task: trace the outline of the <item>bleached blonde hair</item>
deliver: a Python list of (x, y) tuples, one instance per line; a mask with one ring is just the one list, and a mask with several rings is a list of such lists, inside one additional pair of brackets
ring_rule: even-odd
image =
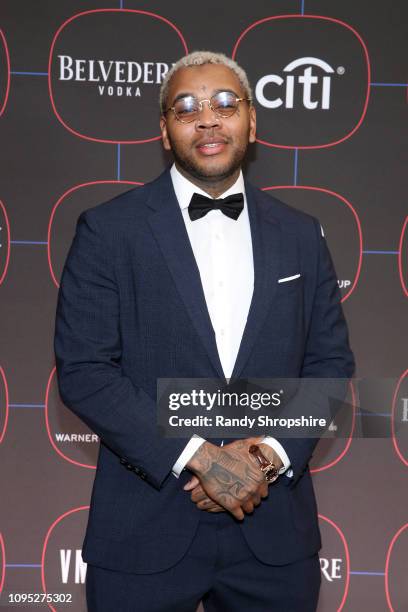
[(163, 112), (166, 108), (169, 85), (172, 76), (181, 68), (191, 66), (199, 66), (207, 64), (221, 64), (231, 69), (236, 75), (245, 92), (245, 97), (252, 99), (252, 92), (246, 72), (233, 60), (224, 54), (210, 51), (195, 51), (179, 59), (166, 74), (161, 85), (159, 97), (160, 111)]

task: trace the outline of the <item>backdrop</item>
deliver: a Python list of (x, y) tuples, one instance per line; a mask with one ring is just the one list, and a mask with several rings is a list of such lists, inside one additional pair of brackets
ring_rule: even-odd
[[(405, 1), (355, 0), (254, 0), (238, 3), (177, 1), (61, 0), (57, 2), (2, 0), (0, 11), (0, 296), (1, 318), (0, 371), (0, 573), (1, 609), (13, 609), (23, 593), (61, 594), (68, 603), (50, 602), (51, 609), (84, 610), (85, 567), (80, 556), (99, 440), (62, 405), (57, 394), (53, 349), (54, 321), (59, 278), (79, 213), (159, 174), (168, 162), (162, 151), (158, 126), (158, 93), (161, 80), (171, 64), (188, 51), (208, 48), (232, 55), (247, 70), (253, 86), (259, 125), (257, 143), (252, 147), (246, 171), (252, 182), (284, 201), (319, 217), (332, 252), (357, 363), (356, 376), (392, 381), (371, 394), (371, 408), (383, 420), (382, 435), (357, 435), (358, 407), (345, 425), (346, 436), (320, 444), (312, 463), (324, 546), (321, 551), (322, 589), (319, 612), (408, 610), (406, 570), (408, 558), (408, 369), (407, 348), (408, 242), (405, 166), (407, 95), (405, 49), (407, 14)], [(46, 603), (27, 608), (48, 609)]]

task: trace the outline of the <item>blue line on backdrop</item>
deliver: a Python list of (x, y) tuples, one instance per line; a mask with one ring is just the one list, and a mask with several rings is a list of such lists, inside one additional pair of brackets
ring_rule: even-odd
[(117, 180), (120, 181), (121, 179), (121, 147), (119, 142), (117, 145)]
[(9, 408), (45, 408), (45, 404), (30, 404), (26, 403), (28, 404), (9, 404)]
[(48, 244), (47, 240), (46, 242), (36, 241), (24, 241), (14, 240), (9, 242), (11, 243), (9, 244), (29, 244), (42, 245), (46, 245)]
[(365, 254), (393, 254), (391, 255), (399, 254), (399, 251), (395, 251), (377, 250), (363, 250), (362, 253)]
[(350, 571), (349, 574), (352, 575), (358, 575), (377, 576), (385, 576), (385, 572), (377, 572), (359, 571)]
[(22, 71), (11, 71), (10, 74), (13, 75), (21, 75), (40, 76), (48, 76), (48, 72), (40, 72)]
[(294, 167), (294, 183), (295, 187), (297, 185), (298, 173), (298, 148), (295, 148)]
[(5, 567), (8, 568), (40, 568), (43, 566), (40, 564), (6, 564)]
[(304, 0), (301, 0), (301, 13), (303, 16), (304, 12)]
[(408, 83), (373, 83), (372, 81), (371, 86), (376, 86), (401, 87), (408, 87)]
[(362, 416), (367, 417), (365, 416), (371, 417), (369, 416), (377, 417), (375, 416), (384, 417), (391, 417), (391, 413), (382, 413), (370, 412), (366, 411), (368, 412), (356, 412), (356, 416)]
[[(19, 245), (47, 245), (48, 243), (46, 240), (45, 242), (39, 241), (22, 241), (14, 240), (9, 242), (10, 244)], [(399, 251), (373, 250), (363, 250), (362, 253), (365, 254), (383, 254), (398, 255)], [(294, 185), (297, 186), (298, 158), (298, 149), (295, 149), (294, 179)], [(120, 169), (120, 145), (118, 145), (117, 175), (117, 180), (120, 181), (121, 180)]]

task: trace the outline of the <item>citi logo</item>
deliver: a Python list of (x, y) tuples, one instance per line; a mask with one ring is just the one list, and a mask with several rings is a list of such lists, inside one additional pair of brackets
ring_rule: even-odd
[[(301, 103), (303, 107), (309, 110), (321, 109), (326, 110), (330, 109), (332, 79), (335, 72), (334, 68), (321, 59), (313, 57), (303, 57), (290, 62), (283, 70), (284, 76), (269, 73), (258, 80), (255, 90), (255, 96), (260, 105), (270, 109), (275, 109), (282, 106), (288, 109), (294, 109), (295, 103)], [(279, 87), (276, 98), (271, 96), (272, 90), (271, 85)], [(343, 66), (339, 66), (336, 71), (338, 75), (344, 74), (345, 70)], [(296, 69), (304, 67), (302, 74), (292, 74)]]

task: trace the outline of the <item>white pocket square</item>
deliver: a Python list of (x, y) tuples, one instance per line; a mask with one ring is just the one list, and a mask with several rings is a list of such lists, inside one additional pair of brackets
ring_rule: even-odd
[(290, 281), (300, 277), (302, 275), (300, 273), (287, 277), (283, 277), (285, 278), (278, 279), (278, 283), (281, 283)]

